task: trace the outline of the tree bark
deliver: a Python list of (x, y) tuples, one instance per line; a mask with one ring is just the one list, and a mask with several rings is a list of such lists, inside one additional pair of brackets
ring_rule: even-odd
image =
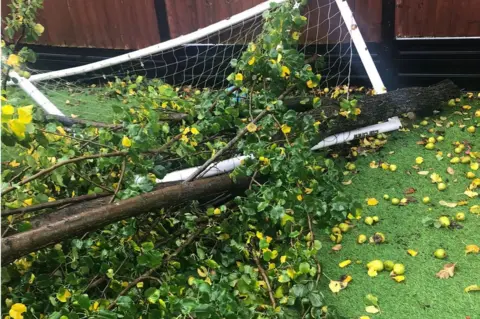
[(228, 175), (221, 175), (211, 178), (203, 179), (188, 183), (171, 186), (108, 205), (98, 206), (41, 226), (32, 230), (10, 236), (2, 239), (1, 248), (1, 264), (5, 265), (26, 254), (84, 233), (98, 229), (117, 221), (127, 218), (134, 217), (153, 210), (171, 206), (180, 202), (193, 200), (223, 192), (233, 192), (239, 189), (247, 189), (249, 182), (249, 178), (241, 178), (236, 183), (231, 180)]

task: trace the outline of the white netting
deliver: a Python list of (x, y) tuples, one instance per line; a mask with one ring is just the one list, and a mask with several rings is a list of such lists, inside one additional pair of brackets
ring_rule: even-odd
[[(43, 93), (67, 116), (75, 115), (81, 118), (95, 120), (100, 115), (106, 119), (111, 112), (109, 102), (118, 103), (114, 98), (101, 93), (101, 87), (118, 78), (143, 76), (148, 79), (156, 79), (179, 87), (190, 86), (195, 89), (201, 89), (207, 87), (221, 89), (228, 85), (226, 78), (232, 70), (230, 60), (239, 58), (248, 43), (253, 42), (262, 30), (263, 18), (261, 12), (234, 24), (221, 29), (189, 43), (185, 43), (156, 53), (116, 65), (67, 77), (41, 81), (35, 81), (35, 76), (31, 77), (35, 86)], [(318, 55), (314, 68), (323, 76), (321, 86), (349, 86), (352, 68), (353, 47), (347, 24), (342, 17), (335, 0), (312, 0), (302, 14), (308, 18), (308, 24), (301, 36), (299, 49), (308, 56)], [(32, 74), (38, 74), (40, 70), (30, 69)]]

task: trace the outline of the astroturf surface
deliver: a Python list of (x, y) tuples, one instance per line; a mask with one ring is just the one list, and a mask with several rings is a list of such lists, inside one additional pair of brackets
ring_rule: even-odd
[[(345, 191), (364, 204), (362, 219), (353, 222), (354, 227), (343, 235), (341, 251), (331, 251), (333, 244), (325, 233), (317, 234), (324, 244), (322, 260), (323, 277), (321, 282), (326, 304), (334, 307), (347, 318), (356, 318), (367, 315), (375, 319), (442, 318), (480, 318), (480, 291), (465, 293), (464, 288), (471, 285), (480, 285), (480, 254), (465, 254), (465, 245), (470, 244), (480, 245), (480, 216), (468, 212), (471, 206), (480, 204), (479, 197), (470, 198), (463, 193), (473, 180), (466, 177), (466, 172), (471, 171), (480, 179), (480, 170), (473, 171), (468, 164), (451, 164), (449, 156), (463, 156), (464, 152), (455, 155), (453, 142), (468, 142), (472, 151), (480, 152), (480, 127), (476, 127), (476, 133), (469, 133), (466, 129), (480, 120), (472, 118), (475, 111), (480, 109), (478, 100), (463, 100), (454, 107), (445, 107), (443, 113), (429, 119), (426, 126), (418, 125), (423, 119), (417, 120), (418, 127), (406, 132), (396, 132), (388, 135), (388, 141), (383, 149), (375, 153), (359, 157), (355, 164), (358, 172), (345, 176), (345, 181), (352, 179), (352, 184), (345, 186)], [(405, 282), (398, 283), (391, 279), (389, 271), (382, 271), (375, 277), (368, 277), (366, 264), (374, 259), (389, 260), (405, 265)], [(428, 217), (435, 219), (442, 215), (454, 217), (457, 212), (464, 212), (467, 220), (460, 222), (462, 229), (437, 228), (424, 226), (421, 221)], [(443, 134), (446, 140), (436, 143), (434, 150), (428, 150), (416, 142), (438, 134), (427, 132), (431, 128)], [(385, 234), (386, 242), (382, 244), (356, 244), (357, 235), (362, 234), (371, 237), (376, 231)], [(338, 280), (344, 275), (350, 275), (352, 280), (345, 289), (335, 294), (328, 289), (329, 280)], [(412, 187), (416, 191), (411, 195), (419, 202), (397, 207), (391, 203), (391, 198), (405, 198), (404, 191)], [(380, 313), (370, 314), (366, 312), (364, 299), (369, 293), (378, 297)], [(456, 263), (454, 278), (440, 279), (434, 275), (448, 263)], [(369, 168), (372, 161), (381, 161), (398, 166), (395, 172), (379, 168)], [(437, 172), (447, 185), (447, 190), (439, 191), (429, 176)], [(467, 201), (466, 205), (452, 208), (439, 205), (442, 200), (448, 202)], [(448, 256), (443, 261), (432, 256), (437, 248), (445, 249)], [(370, 227), (364, 223), (365, 216), (378, 216), (381, 220)], [(366, 198), (377, 198), (378, 206), (367, 206)], [(353, 261), (348, 267), (340, 268), (338, 264), (347, 259)], [(407, 253), (408, 248), (418, 252), (415, 258)], [(424, 157), (424, 162), (418, 166), (415, 161), (417, 157)], [(432, 201), (426, 205), (421, 201), (427, 195)], [(429, 175), (419, 175), (418, 171), (429, 171)], [(454, 175), (447, 173), (447, 167), (453, 168)], [(471, 105), (471, 110), (463, 110), (463, 105)], [(390, 196), (390, 200), (383, 200), (384, 193)], [(437, 158), (437, 151), (443, 151), (443, 156)], [(450, 121), (455, 125), (447, 128)], [(480, 187), (473, 191), (480, 192)]]

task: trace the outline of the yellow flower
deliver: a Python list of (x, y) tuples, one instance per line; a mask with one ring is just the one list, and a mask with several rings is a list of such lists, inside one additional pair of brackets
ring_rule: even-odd
[(284, 134), (287, 134), (291, 132), (291, 127), (287, 126), (289, 125), (283, 124), (282, 123), (281, 129)]
[(376, 206), (378, 204), (378, 200), (374, 198), (368, 198), (367, 201), (367, 205), (370, 206)]
[(283, 255), (285, 256), (281, 256), (280, 261), (282, 264), (286, 262), (287, 256)]
[(57, 293), (57, 299), (61, 302), (65, 303), (72, 296), (69, 290), (67, 289), (61, 289), (64, 291), (61, 293)]
[(303, 200), (303, 196), (301, 195), (297, 195), (297, 197), (296, 197), (298, 201), (302, 201)]
[(32, 120), (32, 115), (33, 105), (28, 105), (30, 106), (21, 107), (17, 109), (19, 118), (18, 119), (21, 123), (25, 124), (29, 124)]
[(253, 123), (249, 123), (246, 128), (247, 128), (248, 131), (251, 132), (251, 133), (256, 131), (257, 130), (257, 126)]
[(13, 67), (18, 66), (19, 66), (20, 62), (20, 60), (19, 56), (14, 54), (10, 54), (6, 62), (7, 64), (8, 65)]
[(307, 83), (306, 82), (308, 88), (313, 88), (317, 86), (319, 84), (314, 83), (312, 80), (308, 80)]
[(286, 66), (282, 66), (281, 71), (281, 77), (285, 77), (289, 76), (291, 72), (290, 73), (290, 69)]
[(193, 128), (192, 127), (191, 132), (193, 135), (196, 135), (200, 133), (198, 130), (199, 129)]
[(243, 81), (243, 74), (239, 73), (238, 72), (235, 76), (235, 81)]
[(13, 115), (15, 110), (13, 106), (11, 105), (4, 105), (1, 107), (1, 111), (2, 115)]
[(23, 139), (24, 137), (25, 139), (25, 133), (26, 129), (25, 124), (21, 123), (19, 120), (15, 119), (8, 121), (8, 125), (9, 127), (16, 136)]
[(254, 57), (253, 57), (248, 61), (248, 65), (253, 65), (255, 62), (256, 58)]
[(248, 51), (253, 52), (256, 50), (256, 45), (254, 43), (250, 43), (249, 46), (249, 47)]
[(182, 134), (186, 135), (187, 134), (191, 131), (189, 127), (188, 127), (183, 130)]
[(300, 34), (299, 32), (293, 32), (292, 37), (294, 40), (299, 40)]
[(9, 312), (10, 317), (13, 319), (23, 319), (23, 313), (27, 311), (27, 307), (24, 304), (20, 303), (16, 303), (14, 304), (13, 304)]
[(355, 108), (354, 111), (355, 116), (356, 115), (360, 115), (361, 113), (361, 109), (359, 108)]
[(185, 135), (181, 135), (183, 136), (179, 139), (182, 141), (186, 143), (189, 141), (188, 137)]
[(132, 142), (127, 136), (123, 136), (122, 141), (122, 146), (126, 147), (127, 148), (131, 147), (132, 146)]

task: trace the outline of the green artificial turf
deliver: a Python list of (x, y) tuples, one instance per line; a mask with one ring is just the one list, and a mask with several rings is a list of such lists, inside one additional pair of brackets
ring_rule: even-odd
[[(326, 304), (336, 307), (340, 313), (348, 318), (358, 318), (364, 314), (376, 319), (451, 318), (480, 318), (480, 292), (465, 293), (463, 288), (475, 284), (480, 285), (480, 254), (465, 255), (464, 249), (467, 244), (480, 245), (480, 216), (469, 213), (469, 207), (480, 204), (479, 198), (469, 198), (463, 194), (470, 183), (465, 174), (471, 168), (465, 164), (451, 164), (447, 154), (454, 151), (453, 141), (469, 141), (473, 151), (480, 152), (480, 126), (474, 134), (466, 132), (465, 128), (476, 123), (472, 117), (453, 113), (462, 110), (460, 106), (469, 103), (473, 108), (467, 112), (471, 115), (479, 108), (480, 100), (461, 102), (428, 121), (428, 125), (412, 128), (410, 132), (396, 132), (389, 135), (388, 142), (381, 151), (358, 159), (355, 163), (359, 174), (347, 175), (344, 180), (352, 179), (352, 184), (345, 186), (345, 191), (360, 201), (365, 203), (361, 220), (354, 222), (355, 227), (344, 235), (341, 250), (337, 252), (331, 250), (333, 244), (324, 233), (318, 235), (326, 245), (323, 251), (322, 266), (324, 274), (322, 283)], [(405, 264), (405, 282), (398, 283), (389, 278), (389, 271), (384, 271), (372, 278), (367, 275), (366, 263), (374, 259), (389, 260)], [(426, 217), (437, 218), (442, 215), (455, 216), (456, 212), (464, 212), (467, 216), (462, 229), (439, 229), (424, 226), (421, 221)], [(419, 169), (438, 173), (449, 187), (440, 192), (431, 181), (430, 174), (426, 176), (419, 175), (414, 167), (417, 156), (425, 158)], [(435, 150), (427, 150), (416, 142), (425, 137), (436, 136), (426, 130), (430, 128), (445, 131), (445, 140), (436, 144)], [(413, 195), (419, 202), (401, 206), (393, 206), (390, 200), (383, 200), (383, 194), (402, 199), (404, 190), (412, 187), (417, 190)], [(329, 279), (338, 280), (345, 274), (351, 275), (353, 279), (347, 287), (336, 295), (328, 289)], [(386, 243), (377, 245), (366, 243), (362, 245), (355, 243), (359, 233), (371, 237), (376, 231), (386, 235)], [(381, 313), (376, 314), (366, 314), (364, 299), (367, 294), (378, 296)], [(447, 263), (456, 263), (454, 278), (440, 279), (434, 276)], [(369, 167), (370, 162), (379, 160), (398, 165), (398, 169), (394, 172), (384, 170), (380, 167), (375, 169)], [(467, 199), (469, 205), (451, 208), (438, 205), (441, 199), (451, 203)], [(448, 256), (445, 260), (434, 259), (433, 254), (437, 248), (446, 249)], [(379, 223), (369, 226), (363, 222), (364, 217), (377, 215), (380, 219)], [(376, 198), (379, 202), (377, 206), (366, 206), (365, 198)], [(337, 264), (349, 258), (353, 263), (342, 270)], [(407, 254), (407, 248), (419, 251), (415, 258)], [(443, 160), (436, 159), (437, 149), (443, 151)], [(432, 199), (428, 205), (421, 202), (425, 195)], [(447, 173), (447, 167), (452, 167), (455, 172), (453, 176)], [(456, 124), (449, 128), (444, 127), (448, 120)], [(437, 126), (432, 119), (442, 121), (443, 127)], [(459, 122), (467, 125), (463, 129), (459, 127)], [(475, 174), (480, 178), (480, 169)]]

